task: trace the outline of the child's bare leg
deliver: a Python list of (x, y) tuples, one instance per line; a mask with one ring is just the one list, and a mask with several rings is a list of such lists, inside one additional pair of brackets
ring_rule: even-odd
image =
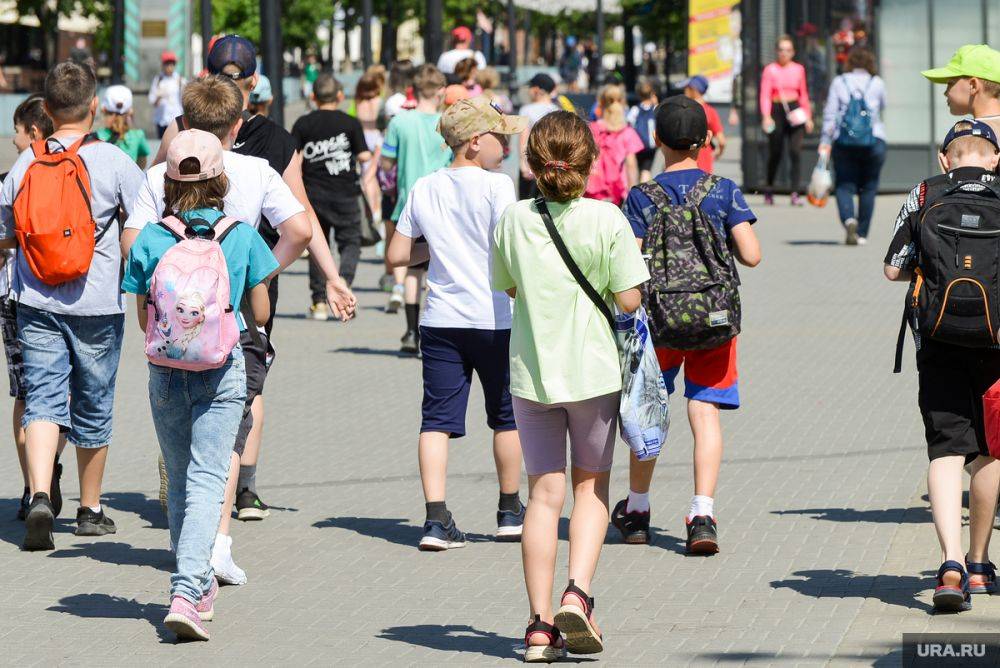
[[(606, 535), (608, 520), (608, 494), (610, 471), (592, 472), (574, 467), (571, 469), (574, 498), (574, 504), (570, 519), (569, 530), (570, 551), (569, 556), (569, 579), (575, 580), (575, 586), (592, 595), (592, 582)], [(595, 629), (600, 633), (595, 623), (591, 620)]]
[(714, 497), (721, 465), (723, 444), (718, 404), (691, 399), (688, 402), (688, 415), (694, 438), (694, 493), (701, 496)]
[[(928, 473), (928, 487), (932, 516), (942, 552), (942, 561), (951, 560), (963, 563), (964, 557), (961, 544), (962, 504), (964, 456), (958, 455), (935, 458), (930, 463)], [(945, 584), (957, 586), (960, 584), (960, 573), (949, 572), (944, 575)]]
[(420, 433), (418, 449), (418, 460), (425, 502), (445, 502), (449, 434), (441, 432), (429, 432)]
[(968, 554), (970, 562), (984, 563), (989, 561), (988, 548), (993, 528), (993, 523), (1000, 485), (1000, 461), (991, 457), (980, 456), (973, 462), (970, 487), (970, 549)]
[(230, 467), (226, 485), (218, 533), (226, 536), (230, 535), (230, 531), (232, 510), (235, 503), (236, 493), (241, 461), (239, 456), (235, 451), (231, 455)]
[(517, 430), (509, 430), (505, 431), (495, 431), (493, 439), (493, 450), (499, 485), (500, 494), (513, 494), (518, 492), (520, 481), (522, 456), (520, 442)]
[[(521, 542), (523, 566), (530, 611), (529, 620), (533, 620), (535, 615), (540, 615), (542, 622), (553, 623), (552, 593), (558, 538), (558, 524), (565, 498), (566, 478), (564, 471), (557, 471), (529, 477), (529, 501), (527, 506)], [(533, 635), (528, 640), (529, 644), (547, 645), (549, 639), (543, 635)]]
[(25, 409), (25, 402), (22, 400), (15, 400), (12, 415), (12, 428), (19, 465), (22, 473), (23, 482), (25, 487), (29, 487), (29, 483), (26, 452), (25, 447), (25, 431), (22, 425), (22, 420)]

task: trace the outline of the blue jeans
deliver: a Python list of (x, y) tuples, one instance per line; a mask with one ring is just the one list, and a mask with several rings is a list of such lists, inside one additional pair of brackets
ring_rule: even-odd
[[(869, 232), (880, 178), (880, 173), (886, 157), (886, 143), (879, 138), (873, 147), (840, 147), (835, 143), (832, 148), (832, 156), (835, 175), (835, 194), (840, 218), (843, 225), (848, 219), (855, 218), (858, 223), (858, 236), (867, 237)], [(858, 205), (856, 210), (854, 197), (858, 196)]]
[(171, 577), (171, 596), (179, 595), (196, 604), (210, 587), (213, 574), (210, 557), (218, 527), (231, 456), (246, 397), (246, 372), (242, 350), (237, 346), (228, 362), (220, 368), (199, 372), (187, 371), (149, 364), (149, 393), (154, 425), (169, 479), (168, 511), (171, 542), (175, 545), (177, 570)]
[(115, 386), (123, 335), (124, 315), (80, 316), (65, 315), (18, 305), (17, 312), (18, 341), (22, 348), (27, 407), (21, 424), (25, 427), (38, 421), (53, 423), (68, 431), (68, 441), (79, 448), (99, 448), (109, 445), (112, 435), (112, 420)]

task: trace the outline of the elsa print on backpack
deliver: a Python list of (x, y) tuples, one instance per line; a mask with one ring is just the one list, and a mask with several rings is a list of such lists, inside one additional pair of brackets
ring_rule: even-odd
[(177, 238), (177, 243), (166, 251), (153, 272), (147, 305), (146, 353), (150, 363), (195, 371), (220, 367), (228, 358), (239, 337), (235, 311), (231, 299), (226, 260), (220, 243), (237, 223), (232, 219), (223, 217), (212, 227), (201, 228), (206, 232), (196, 232), (193, 224), (184, 225), (177, 217), (168, 217), (159, 224)]

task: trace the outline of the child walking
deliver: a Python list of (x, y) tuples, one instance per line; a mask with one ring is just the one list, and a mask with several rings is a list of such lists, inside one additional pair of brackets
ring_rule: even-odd
[[(208, 640), (210, 635), (202, 622), (212, 620), (218, 587), (210, 561), (221, 514), (232, 449), (242, 417), (247, 392), (245, 363), (237, 332), (266, 323), (270, 310), (266, 281), (280, 266), (261, 236), (250, 225), (225, 218), (221, 208), (230, 184), (224, 170), (222, 144), (216, 136), (200, 130), (178, 132), (168, 149), (164, 188), (164, 222), (143, 227), (131, 248), (121, 289), (136, 295), (139, 324), (146, 336), (149, 365), (149, 395), (153, 420), (169, 480), (168, 510), (171, 542), (175, 547), (177, 571), (171, 575), (170, 609), (163, 623), (181, 638)], [(212, 270), (186, 263), (175, 245), (192, 240), (205, 244), (183, 252), (208, 254), (206, 239), (219, 244), (224, 260), (229, 304), (212, 303)], [(239, 314), (244, 292), (248, 292), (254, 322), (248, 324)], [(214, 365), (206, 361), (216, 345), (221, 345), (221, 357)], [(158, 265), (169, 253), (170, 263), (158, 270)]]
[[(624, 216), (612, 203), (580, 198), (599, 150), (585, 122), (571, 112), (557, 111), (540, 118), (528, 137), (527, 158), (544, 200), (518, 202), (505, 212), (494, 232), (493, 287), (516, 298), (510, 348), (511, 391), (529, 484), (529, 499), (522, 536), (522, 557), (530, 610), (525, 661), (551, 663), (568, 652), (591, 653), (603, 651), (603, 639), (593, 615), (592, 583), (608, 524), (608, 491), (622, 384), (618, 351), (610, 327), (562, 260), (544, 219), (547, 215), (588, 283), (609, 303), (630, 314), (641, 304), (639, 286), (650, 277)], [(559, 520), (565, 497), (567, 433), (569, 437), (574, 506), (570, 519), (569, 583), (561, 597), (559, 610), (553, 614), (552, 598)]]
[[(665, 160), (665, 171), (655, 177), (652, 183), (632, 189), (625, 204), (625, 214), (640, 245), (664, 207), (662, 200), (675, 207), (694, 202), (742, 264), (752, 268), (760, 262), (760, 247), (752, 227), (756, 219), (738, 186), (729, 179), (710, 176), (698, 167), (697, 161), (702, 149), (710, 144), (712, 136), (703, 107), (695, 100), (678, 94), (667, 99), (657, 108), (655, 134)], [(714, 497), (722, 459), (722, 438), (720, 410), (734, 410), (740, 406), (736, 360), (737, 337), (708, 349), (686, 350), (657, 347), (657, 354), (668, 391), (673, 394), (676, 380), (683, 364), (689, 422), (694, 436), (694, 493), (685, 521), (687, 532), (686, 550), (691, 554), (713, 554), (718, 552), (717, 524), (714, 509)], [(617, 502), (611, 520), (627, 544), (648, 544), (650, 513), (649, 491), (656, 460), (639, 461), (633, 454), (630, 459), (630, 490), (627, 498)], [(654, 342), (660, 336), (653, 330)]]
[(429, 260), (427, 305), (420, 322), (424, 389), (423, 414), (419, 444), (419, 463), (426, 504), (426, 520), (420, 550), (437, 551), (465, 546), (465, 539), (445, 505), (445, 488), (449, 439), (462, 438), (473, 371), (479, 376), (485, 396), (488, 427), (494, 430), (493, 447), (500, 490), (496, 537), (501, 540), (518, 540), (525, 512), (519, 498), (521, 455), (511, 402), (508, 356), (511, 321), (510, 298), (490, 288), (490, 235), (501, 215), (516, 200), (513, 183), (507, 175), (490, 172), (501, 165), (509, 136), (523, 132), (528, 122), (523, 117), (503, 115), (485, 96), (459, 101), (443, 113), (438, 130), (456, 156), (449, 167), (417, 180), (400, 215), (388, 252), (389, 262), (398, 267)]
[[(1000, 353), (993, 344), (995, 330), (975, 326), (979, 320), (990, 320), (991, 304), (974, 299), (983, 287), (995, 295), (996, 282), (983, 284), (978, 276), (995, 277), (997, 260), (989, 231), (1000, 229), (1000, 219), (996, 216), (995, 172), (1000, 154), (996, 133), (984, 121), (959, 121), (946, 136), (938, 159), (946, 173), (926, 180), (913, 189), (907, 201), (917, 204), (911, 212), (904, 205), (885, 259), (885, 276), (892, 281), (910, 281), (907, 317), (914, 329), (919, 392), (918, 404), (924, 422), (929, 460), (928, 487), (932, 516), (942, 553), (933, 600), (934, 610), (952, 612), (971, 609), (971, 594), (996, 592), (996, 571), (988, 553), (1000, 481), (1000, 462), (989, 454), (984, 426), (983, 396), (1000, 378)], [(969, 498), (969, 551), (962, 551), (963, 468), (972, 465)], [(951, 261), (945, 247), (961, 248), (962, 262)], [(960, 311), (948, 297), (964, 299)], [(963, 285), (974, 286), (972, 293), (962, 292)], [(977, 314), (977, 305), (986, 307)]]
[(616, 85), (607, 85), (600, 92), (597, 105), (598, 119), (589, 124), (599, 152), (586, 186), (585, 197), (612, 202), (619, 207), (622, 203), (629, 189), (640, 181), (637, 155), (645, 148), (642, 140), (626, 119), (626, 99), (623, 87)]
[(639, 171), (638, 182), (648, 181), (652, 176), (652, 167), (656, 156), (657, 150), (655, 139), (655, 118), (658, 99), (653, 85), (648, 81), (641, 81), (636, 88), (636, 93), (639, 97), (639, 103), (628, 110), (627, 119), (630, 125), (636, 131), (643, 143), (644, 148), (637, 154), (637, 166)]
[(150, 150), (145, 133), (142, 129), (132, 127), (133, 113), (133, 96), (130, 89), (122, 85), (111, 85), (105, 91), (102, 103), (102, 110), (104, 114), (105, 126), (97, 129), (97, 135), (100, 140), (114, 144), (136, 162), (140, 169), (145, 169)]

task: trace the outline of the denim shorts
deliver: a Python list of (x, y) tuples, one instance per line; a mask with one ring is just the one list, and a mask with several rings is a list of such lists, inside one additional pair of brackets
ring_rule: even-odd
[(18, 340), (22, 349), (26, 395), (26, 408), (22, 423), (24, 427), (38, 421), (54, 423), (69, 433), (69, 443), (82, 448), (97, 448), (109, 445), (112, 435), (112, 421), (115, 386), (124, 330), (124, 314), (93, 316), (76, 316), (53, 313), (19, 304), (17, 310)]

